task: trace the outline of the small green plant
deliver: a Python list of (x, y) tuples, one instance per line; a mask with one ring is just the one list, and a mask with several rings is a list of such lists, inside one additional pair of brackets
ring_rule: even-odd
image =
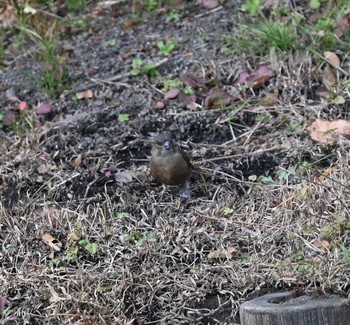
[(248, 26), (243, 26), (237, 30), (237, 32), (233, 35), (223, 35), (223, 40), (222, 51), (228, 52), (233, 47), (235, 52), (241, 53), (242, 52), (252, 53), (255, 55), (259, 55), (263, 56), (269, 54), (272, 48), (282, 52), (288, 51), (299, 48), (299, 41), (297, 25), (298, 26), (297, 20), (293, 15), (289, 15), (287, 19), (282, 22), (279, 21), (278, 16), (273, 15), (273, 19), (269, 18), (258, 18), (254, 19), (253, 23)]
[(129, 121), (129, 114), (120, 114), (118, 117), (118, 122), (122, 122), (121, 123)]
[(150, 77), (156, 77), (158, 74), (158, 72), (154, 63), (150, 62), (145, 64), (145, 62), (140, 58), (134, 58), (132, 61), (132, 70), (130, 71), (131, 75), (137, 76), (138, 75), (144, 74), (149, 76)]
[(0, 114), (0, 129), (4, 128), (3, 127), (3, 123), (4, 115), (1, 111)]
[(298, 271), (302, 273), (307, 274), (312, 273), (313, 269), (314, 269), (313, 265), (311, 263), (307, 263), (305, 264), (299, 265), (297, 268)]
[(5, 47), (2, 45), (0, 45), (0, 57), (4, 55), (5, 53)]
[(227, 207), (225, 208), (224, 209), (224, 214), (225, 216), (230, 215), (232, 214), (234, 210), (232, 208), (228, 207)]
[(66, 258), (68, 262), (71, 262), (76, 260), (78, 253), (78, 247), (74, 247), (69, 250)]
[(169, 12), (166, 17), (166, 21), (169, 22), (173, 21), (176, 22), (180, 20), (180, 15), (178, 13), (174, 12)]
[(85, 239), (79, 241), (79, 245), (81, 246), (89, 252), (90, 254), (95, 255), (99, 249), (99, 245), (95, 243), (91, 243), (89, 240)]
[(158, 1), (156, 0), (144, 0), (143, 3), (145, 9), (149, 12), (156, 10), (159, 5)]
[(269, 122), (271, 118), (271, 114), (267, 112), (263, 114), (258, 114), (256, 117), (256, 121), (261, 123), (265, 124)]
[(344, 245), (340, 245), (340, 247), (342, 251), (344, 258), (345, 263), (350, 266), (350, 250), (346, 247)]
[(259, 176), (258, 179), (258, 181), (264, 184), (275, 184), (275, 182), (272, 178), (271, 176)]
[(50, 265), (54, 267), (58, 267), (62, 262), (63, 261), (59, 258), (55, 258), (51, 260)]
[(263, 8), (263, 4), (262, 6), (261, 0), (246, 0), (244, 4), (242, 4), (241, 9), (247, 12), (252, 16), (256, 16)]
[(71, 12), (69, 12), (66, 17), (65, 22), (64, 20), (64, 25), (69, 28), (80, 29), (86, 31), (89, 29), (89, 21), (86, 15), (77, 15)]
[(66, 0), (66, 3), (68, 7), (74, 9), (78, 9), (83, 8), (86, 4), (87, 1), (85, 0)]
[(132, 69), (130, 73), (135, 76), (140, 75), (142, 72), (142, 68), (144, 64), (144, 61), (140, 58), (134, 58), (132, 61)]
[(303, 130), (302, 126), (298, 123), (292, 123), (288, 125), (286, 129), (286, 133), (289, 135), (296, 134), (301, 134)]
[(174, 79), (164, 79), (161, 81), (163, 85), (163, 87), (161, 89), (162, 92), (166, 92), (170, 90), (170, 89), (179, 88), (184, 83), (178, 78)]
[(107, 44), (112, 47), (116, 46), (118, 42), (116, 39), (112, 39), (108, 41), (107, 40)]
[(124, 242), (129, 242), (141, 247), (149, 247), (149, 246), (155, 249), (157, 249), (158, 248), (153, 245), (157, 242), (157, 238), (155, 233), (153, 232), (149, 232), (145, 231), (145, 232), (136, 231), (131, 234), (124, 237)]
[(37, 61), (42, 64), (42, 73), (38, 80), (34, 80), (41, 89), (49, 96), (61, 91), (66, 87), (67, 79), (67, 70), (65, 62), (65, 59), (59, 56), (56, 38), (57, 25), (59, 24), (59, 20), (55, 19), (47, 21), (42, 19), (39, 11), (33, 8), (28, 3), (25, 7), (25, 10), (17, 4), (16, 8), (17, 18), (16, 26), (19, 31), (22, 38), (27, 38), (41, 47), (41, 51), (37, 56)]
[(271, 47), (278, 49), (282, 51), (288, 51), (297, 47), (297, 33), (296, 28), (292, 25), (288, 23), (275, 22), (269, 20), (265, 20), (259, 24), (251, 29), (251, 33), (257, 41), (257, 45), (264, 48), (265, 51), (269, 51)]
[(157, 47), (159, 48), (158, 55), (167, 56), (173, 52), (177, 45), (177, 41), (175, 40), (167, 40), (166, 42), (162, 41), (157, 42)]
[(58, 56), (57, 52), (56, 43), (50, 38), (47, 39), (43, 38), (42, 43), (44, 49), (43, 53), (44, 65), (44, 70), (42, 76), (40, 80), (40, 86), (45, 92), (49, 96), (57, 93), (61, 91), (68, 86), (68, 75), (67, 68), (65, 63), (65, 59)]
[(311, 0), (309, 3), (310, 10), (311, 9), (318, 9), (320, 6), (321, 5), (320, 0)]
[(335, 21), (333, 18), (329, 17), (328, 18), (322, 19), (317, 20), (317, 21), (314, 26), (310, 26), (311, 34), (310, 32), (314, 50), (318, 50), (320, 48), (326, 49), (330, 49), (334, 47), (338, 42), (339, 40), (334, 33), (334, 27)]
[(192, 87), (188, 86), (186, 86), (183, 91), (185, 95), (190, 95), (194, 94), (194, 89), (193, 91)]
[(328, 17), (324, 19), (318, 19), (315, 25), (316, 30), (321, 31), (333, 31), (333, 26), (335, 22), (336, 21), (332, 18)]

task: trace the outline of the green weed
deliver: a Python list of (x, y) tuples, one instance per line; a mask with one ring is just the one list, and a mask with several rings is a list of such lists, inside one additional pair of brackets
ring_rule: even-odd
[(183, 84), (183, 82), (178, 78), (174, 79), (164, 79), (161, 81), (163, 86), (161, 89), (162, 92), (166, 92), (170, 90), (170, 89), (177, 88), (181, 87)]
[(149, 76), (150, 77), (155, 77), (159, 74), (156, 68), (156, 65), (153, 63), (152, 62), (146, 63), (140, 58), (134, 58), (132, 61), (132, 67), (131, 72), (130, 70), (131, 75), (135, 76), (144, 74)]
[(178, 13), (174, 12), (169, 12), (166, 17), (166, 21), (169, 22), (173, 21), (175, 22), (179, 21), (181, 17)]
[(252, 16), (256, 16), (263, 8), (263, 6), (261, 2), (261, 0), (247, 0), (243, 3), (245, 4), (242, 4), (241, 9), (247, 12)]
[(175, 40), (169, 40), (165, 42), (163, 41), (161, 41), (157, 42), (157, 46), (159, 50), (158, 53), (158, 55), (167, 56), (173, 52), (177, 45), (177, 41)]
[(160, 5), (158, 1), (156, 0), (144, 0), (143, 4), (145, 9), (149, 12), (156, 10)]
[(122, 122), (121, 123), (129, 121), (129, 114), (120, 114), (118, 117), (118, 122)]
[(41, 51), (37, 57), (38, 62), (42, 63), (43, 70), (42, 74), (38, 79), (37, 86), (45, 93), (50, 96), (63, 90), (67, 85), (67, 77), (68, 75), (64, 58), (60, 57), (56, 40), (57, 34), (56, 30), (59, 23), (59, 20), (55, 18), (46, 19), (40, 16), (40, 12), (26, 4), (26, 8), (30, 11), (25, 11), (22, 7), (17, 4), (17, 9), (16, 13), (17, 19), (16, 27), (19, 33), (17, 43), (17, 47), (24, 46), (21, 44), (29, 40), (39, 45)]

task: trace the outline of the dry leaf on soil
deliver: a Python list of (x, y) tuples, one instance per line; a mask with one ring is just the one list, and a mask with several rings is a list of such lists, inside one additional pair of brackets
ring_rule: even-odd
[(337, 84), (337, 78), (331, 66), (327, 64), (324, 70), (323, 69), (323, 74), (322, 76), (323, 80), (323, 84), (327, 87), (333, 86)]
[(175, 98), (179, 95), (180, 91), (180, 90), (176, 88), (174, 88), (170, 89), (164, 96), (164, 99), (173, 99)]
[(132, 181), (132, 174), (128, 171), (124, 171), (122, 172), (117, 172), (115, 175), (115, 180), (120, 183), (128, 183)]
[(187, 95), (183, 92), (180, 92), (179, 97), (179, 101), (187, 108), (192, 109), (196, 107), (196, 95)]
[(83, 158), (82, 154), (78, 154), (78, 155), (75, 159), (72, 164), (74, 166), (72, 167), (79, 168), (81, 166), (83, 159)]
[(205, 79), (189, 74), (185, 73), (180, 74), (180, 78), (183, 82), (186, 85), (190, 87), (203, 87), (201, 88), (207, 89), (206, 83)]
[(49, 233), (45, 233), (42, 238), (44, 242), (56, 251), (60, 251), (63, 244), (56, 239), (50, 234)]
[(21, 101), (18, 106), (18, 109), (22, 112), (24, 112), (28, 107), (28, 106), (27, 102), (23, 101)]
[(210, 10), (215, 8), (219, 5), (219, 1), (217, 0), (205, 0), (202, 5), (203, 7), (204, 8)]
[(255, 89), (261, 88), (273, 75), (274, 73), (273, 69), (267, 66), (261, 66), (249, 76), (246, 81), (248, 82), (249, 86)]
[(5, 28), (11, 27), (15, 24), (17, 19), (16, 16), (16, 9), (12, 6), (8, 4), (9, 5), (5, 5), (5, 8), (0, 11), (0, 27)]
[(329, 51), (325, 51), (323, 54), (326, 59), (328, 60), (331, 65), (337, 68), (341, 67), (340, 66), (340, 60), (338, 56), (334, 53)]
[(16, 119), (16, 115), (13, 111), (9, 110), (5, 110), (3, 113), (3, 119), (2, 121), (3, 125), (8, 126), (9, 126), (15, 123), (17, 118)]
[(89, 99), (93, 97), (93, 94), (91, 90), (87, 90), (80, 92), (76, 93), (76, 97), (79, 99)]
[(36, 111), (38, 115), (45, 115), (49, 114), (52, 110), (52, 105), (48, 103), (44, 103), (40, 104), (37, 108)]
[(310, 135), (313, 140), (324, 143), (331, 143), (336, 141), (340, 135), (350, 139), (350, 121), (343, 120), (339, 119), (338, 120), (330, 121), (320, 119), (316, 119), (316, 120), (306, 127), (305, 129)]
[(330, 244), (327, 240), (315, 240), (317, 241), (313, 242), (313, 245), (317, 248), (324, 251), (325, 250), (329, 248)]
[(237, 98), (230, 96), (226, 90), (216, 87), (210, 90), (209, 93), (205, 99), (205, 107), (207, 108), (218, 109), (226, 107), (230, 105), (235, 102)]
[(245, 84), (254, 89), (256, 89), (260, 88), (274, 75), (274, 71), (271, 67), (262, 65), (260, 67), (250, 74), (246, 72), (241, 72), (238, 77), (234, 83), (234, 85)]
[(158, 109), (164, 109), (165, 105), (163, 101), (157, 101), (155, 105), (155, 108)]
[(221, 249), (215, 250), (209, 253), (207, 256), (208, 259), (226, 258), (230, 259), (231, 258), (232, 258), (234, 253), (236, 252), (236, 248), (232, 247), (233, 246), (229, 246), (225, 249)]

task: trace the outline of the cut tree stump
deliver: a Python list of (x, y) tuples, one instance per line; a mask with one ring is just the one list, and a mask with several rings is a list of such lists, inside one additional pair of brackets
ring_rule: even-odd
[(292, 293), (288, 292), (268, 294), (246, 302), (241, 305), (240, 310), (240, 317), (241, 325), (350, 325), (350, 301), (337, 295), (321, 296), (304, 295), (294, 298)]

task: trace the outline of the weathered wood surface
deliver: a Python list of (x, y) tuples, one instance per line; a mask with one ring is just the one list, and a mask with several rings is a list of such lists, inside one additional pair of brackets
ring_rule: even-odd
[(304, 295), (293, 299), (292, 293), (288, 292), (268, 294), (246, 302), (240, 306), (240, 315), (241, 325), (350, 325), (350, 300), (334, 295), (314, 298), (312, 296)]

